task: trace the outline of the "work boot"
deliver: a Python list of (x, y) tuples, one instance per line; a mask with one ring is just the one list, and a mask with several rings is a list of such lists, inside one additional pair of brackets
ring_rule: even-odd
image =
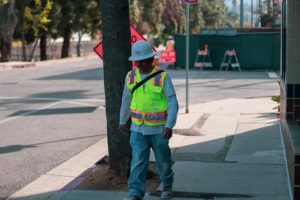
[(141, 199), (135, 196), (131, 196), (129, 197), (122, 200), (141, 200)]
[(169, 199), (173, 197), (173, 194), (172, 187), (164, 187), (162, 192), (161, 195), (161, 199), (165, 200), (163, 199)]

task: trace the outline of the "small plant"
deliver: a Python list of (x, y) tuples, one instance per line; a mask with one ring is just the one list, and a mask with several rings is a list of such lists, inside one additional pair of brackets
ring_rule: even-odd
[(278, 105), (272, 109), (277, 109), (279, 113), (280, 111), (280, 96), (272, 96), (271, 99), (272, 100), (278, 103)]

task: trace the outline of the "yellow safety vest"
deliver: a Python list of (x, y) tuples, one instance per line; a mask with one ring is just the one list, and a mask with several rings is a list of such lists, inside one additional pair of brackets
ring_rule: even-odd
[[(139, 125), (144, 124), (149, 126), (153, 126), (162, 125), (166, 124), (167, 116), (167, 98), (164, 92), (163, 88), (166, 72), (162, 72), (146, 82), (145, 84), (136, 89), (133, 95), (130, 108), (131, 108), (131, 115), (132, 123)], [(127, 75), (127, 86), (130, 92), (131, 92), (133, 88), (137, 83), (141, 81), (141, 77), (140, 74), (139, 69), (132, 69)], [(156, 66), (150, 74), (154, 73), (160, 69)]]

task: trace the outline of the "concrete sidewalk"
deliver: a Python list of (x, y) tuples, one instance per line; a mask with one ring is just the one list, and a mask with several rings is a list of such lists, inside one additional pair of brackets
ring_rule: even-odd
[[(290, 195), (284, 150), (278, 121), (274, 108), (277, 105), (268, 98), (259, 98), (255, 99), (229, 99), (190, 106), (190, 113), (185, 114), (184, 110), (180, 110), (174, 136), (170, 141), (172, 149), (174, 162), (173, 169), (175, 173), (174, 191), (175, 195), (174, 200), (193, 199), (203, 199), (228, 200), (233, 199), (276, 200), (290, 200)], [(75, 185), (81, 181), (77, 177), (101, 158), (107, 154), (107, 140), (101, 141), (42, 176), (10, 197), (10, 199), (41, 200), (45, 199), (58, 200), (114, 200), (126, 198), (128, 193), (120, 192), (94, 191), (79, 191), (65, 185)], [(156, 196), (147, 195), (144, 200), (158, 200), (159, 191)], [(153, 154), (150, 160), (154, 160)]]

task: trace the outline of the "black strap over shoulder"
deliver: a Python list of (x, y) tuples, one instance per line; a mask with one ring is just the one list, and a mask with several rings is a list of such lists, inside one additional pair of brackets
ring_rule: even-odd
[(164, 70), (160, 70), (148, 76), (141, 81), (136, 84), (133, 88), (131, 92), (133, 94), (136, 89), (137, 89), (147, 81), (159, 74), (163, 72), (164, 72)]

